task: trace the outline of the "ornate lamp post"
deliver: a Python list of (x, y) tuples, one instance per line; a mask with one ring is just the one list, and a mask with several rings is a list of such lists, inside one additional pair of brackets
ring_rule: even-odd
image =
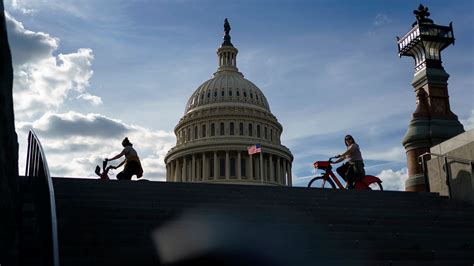
[(449, 77), (442, 65), (440, 52), (455, 41), (451, 22), (449, 26), (435, 25), (431, 19), (427, 18), (430, 14), (427, 7), (420, 5), (418, 9), (414, 11), (416, 18), (411, 30), (401, 38), (397, 37), (399, 56), (409, 56), (415, 58), (415, 71), (412, 83), (416, 96), (416, 108), (402, 142), (406, 150), (408, 170), (408, 178), (405, 185), (406, 191), (425, 191), (425, 184), (422, 169), (418, 162), (418, 156), (429, 151), (431, 147), (438, 144), (465, 131), (457, 117), (450, 109), (447, 81)]

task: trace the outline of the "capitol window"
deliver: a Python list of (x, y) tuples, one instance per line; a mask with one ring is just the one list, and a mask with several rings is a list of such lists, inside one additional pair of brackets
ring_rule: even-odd
[(225, 134), (225, 130), (224, 123), (220, 123), (220, 134), (221, 136)]
[(253, 136), (253, 128), (251, 123), (249, 123), (248, 128), (249, 132), (249, 136)]
[(245, 124), (241, 123), (239, 125), (239, 135), (242, 135), (240, 136), (244, 135), (244, 125)]
[(210, 132), (211, 136), (215, 136), (215, 124), (213, 123), (211, 123), (211, 134)]
[(230, 124), (230, 135), (234, 135), (234, 124), (232, 121)]
[(260, 138), (261, 137), (260, 130), (260, 125), (257, 125), (257, 137)]
[(198, 128), (196, 125), (194, 128), (194, 139), (198, 139)]
[(206, 137), (206, 125), (202, 125), (202, 137)]
[(268, 139), (268, 136), (267, 131), (268, 131), (266, 126), (265, 128), (264, 126), (264, 135), (265, 139)]

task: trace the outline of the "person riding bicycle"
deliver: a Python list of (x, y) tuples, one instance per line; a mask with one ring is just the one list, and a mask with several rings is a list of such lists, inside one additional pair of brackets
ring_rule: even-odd
[(131, 180), (132, 176), (135, 175), (139, 178), (143, 176), (143, 171), (140, 160), (136, 151), (133, 147), (133, 144), (129, 141), (127, 137), (122, 141), (122, 145), (124, 148), (121, 153), (109, 159), (106, 158), (105, 161), (110, 161), (115, 160), (125, 155), (125, 160), (120, 163), (119, 165), (115, 166), (111, 166), (112, 169), (116, 169), (124, 164), (125, 164), (124, 170), (117, 174), (117, 179), (122, 180)]
[(347, 149), (344, 153), (334, 156), (339, 159), (332, 163), (338, 163), (347, 159), (347, 161), (341, 166), (336, 169), (337, 173), (347, 182), (347, 188), (351, 189), (355, 187), (355, 182), (362, 179), (365, 175), (364, 162), (358, 145), (354, 139), (351, 135), (345, 135), (345, 144)]

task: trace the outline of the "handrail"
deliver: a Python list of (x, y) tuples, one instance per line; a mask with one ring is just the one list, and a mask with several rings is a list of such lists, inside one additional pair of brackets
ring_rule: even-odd
[(39, 193), (43, 193), (46, 192), (49, 200), (48, 205), (50, 211), (51, 227), (52, 254), (52, 261), (54, 266), (59, 266), (59, 250), (58, 239), (57, 222), (55, 198), (53, 183), (50, 174), (44, 151), (39, 140), (34, 131), (31, 128), (28, 137), (28, 145), (25, 175), (26, 177), (43, 178), (43, 180), (39, 179), (39, 181), (44, 181), (47, 185), (47, 191), (40, 190)]
[(470, 160), (453, 156), (452, 156), (441, 154), (427, 152), (423, 154), (418, 157), (429, 155), (433, 155), (437, 157), (441, 157), (456, 160), (454, 161), (459, 162), (467, 164), (474, 164), (474, 160)]
[(430, 192), (429, 181), (428, 175), (427, 172), (427, 166), (425, 158), (427, 156), (431, 156), (442, 157), (444, 160), (446, 168), (446, 184), (448, 187), (449, 198), (452, 198), (451, 182), (451, 178), (450, 171), (448, 168), (448, 159), (452, 159), (455, 162), (457, 162), (471, 165), (471, 169), (473, 169), (474, 167), (474, 162), (473, 160), (469, 160), (462, 158), (441, 154), (427, 152), (422, 154), (418, 156), (418, 160), (421, 165), (422, 164), (423, 171), (425, 183), (425, 188), (426, 192)]

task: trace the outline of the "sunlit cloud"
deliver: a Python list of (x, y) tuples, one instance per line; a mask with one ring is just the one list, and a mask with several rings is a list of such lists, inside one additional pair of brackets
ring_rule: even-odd
[(464, 128), (466, 131), (469, 130), (474, 129), (474, 109), (472, 109), (470, 115), (465, 120), (461, 120), (462, 125), (463, 123)]
[(6, 19), (12, 53), (14, 72), (14, 94), (15, 114), (17, 118), (21, 120), (39, 113), (59, 107), (69, 98), (76, 94), (84, 95), (77, 98), (96, 105), (101, 103), (100, 97), (91, 94), (87, 91), (93, 74), (92, 67), (92, 62), (94, 58), (92, 50), (88, 48), (82, 48), (73, 53), (54, 55), (52, 54), (59, 48), (59, 39), (51, 36), (43, 32), (34, 32), (26, 29), (21, 22), (18, 21), (6, 12)]
[(377, 175), (382, 181), (382, 183), (384, 190), (393, 190), (398, 191), (405, 190), (405, 182), (408, 177), (408, 172), (407, 168), (404, 168), (400, 170), (395, 170), (395, 171), (391, 169), (383, 170)]
[[(144, 178), (152, 180), (164, 180), (166, 173), (164, 158), (168, 150), (175, 145), (175, 138), (173, 133), (159, 130), (150, 130), (140, 126), (127, 124), (121, 121), (97, 114), (85, 114), (73, 112), (63, 113), (53, 113), (49, 112), (37, 120), (31, 123), (23, 122), (17, 124), (17, 130), (20, 139), (25, 139), (29, 129), (34, 129), (42, 142), (50, 168), (51, 174), (57, 176), (94, 177), (94, 169), (97, 164), (101, 165), (102, 160), (109, 158), (121, 152), (122, 148), (121, 143), (124, 137), (128, 137), (141, 157), (145, 173)], [(20, 157), (24, 157), (26, 149), (23, 143), (20, 147)], [(116, 166), (121, 160), (117, 160), (112, 163)], [(23, 163), (20, 168), (24, 167)]]

